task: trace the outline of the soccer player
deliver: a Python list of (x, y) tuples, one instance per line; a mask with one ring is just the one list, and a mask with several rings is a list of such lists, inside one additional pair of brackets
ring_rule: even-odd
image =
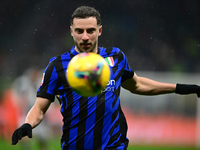
[[(71, 17), (71, 23), (70, 30), (75, 44), (68, 53), (67, 52), (60, 56), (51, 59), (44, 72), (42, 81), (37, 93), (37, 97), (35, 103), (28, 113), (24, 124), (13, 133), (12, 140), (13, 145), (17, 144), (20, 139), (25, 136), (32, 137), (32, 129), (39, 125), (51, 103), (54, 101), (55, 96), (57, 96), (61, 105), (61, 111), (63, 118), (63, 134), (61, 140), (61, 150), (78, 150), (82, 149), (93, 150), (126, 149), (128, 146), (128, 140), (126, 136), (127, 129), (127, 125), (125, 117), (121, 109), (120, 102), (120, 88), (122, 87), (128, 90), (132, 93), (143, 95), (155, 95), (171, 93), (186, 94), (196, 93), (200, 97), (200, 86), (193, 85), (162, 83), (146, 78), (137, 76), (135, 72), (131, 68), (125, 55), (120, 49), (114, 47), (112, 48), (108, 48), (98, 47), (98, 38), (102, 33), (102, 28), (100, 15), (98, 11), (91, 7), (85, 6), (81, 6), (74, 11)], [(72, 57), (83, 52), (92, 52), (97, 53), (103, 57), (113, 60), (110, 64), (111, 76), (109, 83), (106, 89), (100, 94), (92, 97), (84, 98), (72, 91), (68, 84), (66, 77), (66, 72), (68, 64)]]

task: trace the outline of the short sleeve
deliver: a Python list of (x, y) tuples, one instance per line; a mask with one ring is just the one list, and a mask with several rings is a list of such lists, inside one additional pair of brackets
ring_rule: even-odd
[(55, 94), (57, 90), (58, 78), (55, 65), (56, 61), (56, 57), (52, 58), (49, 62), (48, 66), (45, 68), (42, 79), (40, 86), (37, 92), (37, 97), (47, 98), (48, 99), (52, 101), (54, 101), (55, 97)]
[(122, 55), (123, 55), (124, 63), (124, 67), (123, 71), (122, 78), (121, 82), (123, 82), (128, 79), (132, 78), (134, 76), (134, 72), (130, 66), (128, 62), (128, 60), (124, 53), (121, 51)]

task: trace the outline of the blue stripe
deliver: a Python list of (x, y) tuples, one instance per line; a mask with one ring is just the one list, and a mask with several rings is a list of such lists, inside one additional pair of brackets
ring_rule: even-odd
[(70, 130), (69, 139), (70, 137), (69, 145), (69, 149), (75, 150), (76, 148), (76, 139), (77, 135), (76, 137), (78, 128), (73, 128)]
[(52, 94), (56, 94), (51, 92), (55, 91), (57, 85), (58, 84), (54, 82), (57, 82), (58, 77), (56, 72), (56, 68), (54, 66), (53, 72), (51, 76), (49, 84), (51, 86), (48, 86), (47, 94), (48, 93), (54, 95)]
[(69, 140), (70, 138), (68, 145), (69, 143), (69, 149), (76, 149), (76, 142), (78, 130), (78, 126), (77, 128), (76, 126), (79, 121), (78, 113), (80, 112), (79, 107), (79, 101), (77, 100), (73, 102), (72, 113), (72, 117), (73, 119), (71, 121), (71, 127), (72, 127), (74, 128), (70, 129), (69, 136)]
[(110, 137), (109, 133), (111, 128), (112, 128), (112, 124), (111, 119), (112, 121), (112, 114), (108, 111), (112, 110), (112, 103), (113, 97), (109, 97), (111, 96), (110, 93), (112, 92), (106, 92), (105, 95), (105, 100), (106, 98), (105, 105), (105, 111), (103, 124), (103, 128), (102, 132), (103, 132), (102, 136), (102, 140), (103, 146), (102, 144), (102, 149), (106, 147), (106, 146), (109, 141)]
[(96, 109), (96, 102), (97, 96), (93, 96), (95, 97), (91, 97), (88, 101), (88, 118), (86, 120), (86, 127), (85, 132), (86, 130), (85, 137), (85, 145), (84, 145), (87, 150), (87, 147), (91, 147), (89, 148), (93, 147), (93, 141), (94, 127), (95, 123)]

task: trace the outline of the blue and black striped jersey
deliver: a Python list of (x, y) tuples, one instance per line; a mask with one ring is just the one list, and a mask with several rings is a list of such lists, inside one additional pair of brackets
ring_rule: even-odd
[(63, 150), (75, 150), (86, 149), (93, 150), (126, 149), (128, 145), (128, 140), (126, 136), (127, 129), (127, 125), (126, 120), (120, 106), (120, 91), (121, 83), (126, 80), (133, 77), (134, 73), (128, 63), (128, 61), (124, 53), (117, 48), (106, 48), (98, 47), (98, 54), (106, 59), (108, 58), (113, 60), (113, 64), (110, 64), (111, 73), (111, 77), (109, 82), (107, 86), (104, 91), (100, 94), (96, 96), (86, 98), (79, 95), (72, 90), (68, 84), (66, 77), (66, 72), (68, 64), (72, 57), (79, 53), (74, 50), (74, 46), (70, 51), (65, 53), (62, 55), (51, 59), (48, 66), (46, 67), (41, 85), (37, 93), (37, 97), (42, 97), (54, 101), (55, 96), (57, 96), (61, 104), (61, 111), (63, 118), (63, 133), (61, 141), (61, 146)]

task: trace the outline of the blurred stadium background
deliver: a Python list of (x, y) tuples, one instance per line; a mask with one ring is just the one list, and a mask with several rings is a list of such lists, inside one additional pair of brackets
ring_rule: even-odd
[[(23, 121), (25, 112), (34, 102), (35, 89), (36, 90), (42, 77), (42, 71), (46, 66), (50, 58), (61, 54), (70, 49), (73, 44), (73, 41), (69, 32), (69, 23), (70, 17), (74, 9), (79, 6), (84, 5), (94, 6), (102, 14), (103, 33), (99, 40), (99, 45), (105, 47), (115, 46), (120, 48), (126, 54), (133, 69), (139, 75), (160, 81), (174, 83), (189, 83), (200, 84), (200, 38), (199, 34), (200, 18), (200, 1), (196, 0), (167, 0), (163, 1), (153, 0), (120, 0), (116, 1), (112, 0), (91, 1), (81, 0), (9, 0), (3, 1), (0, 1), (0, 105), (0, 149), (49, 149), (59, 149), (61, 129), (61, 117), (59, 113), (59, 106), (57, 102), (52, 105), (47, 113), (44, 125), (38, 132), (43, 134), (36, 137), (37, 133), (35, 130), (35, 138), (30, 140), (26, 139), (15, 147), (11, 146), (11, 136), (13, 132)], [(129, 128), (128, 133), (130, 140), (130, 148), (141, 149), (200, 149), (200, 102), (195, 95), (182, 96), (173, 94), (168, 95), (147, 97), (144, 96), (132, 95), (122, 89), (121, 100), (122, 106), (127, 119)], [(44, 131), (49, 134), (44, 136)]]

